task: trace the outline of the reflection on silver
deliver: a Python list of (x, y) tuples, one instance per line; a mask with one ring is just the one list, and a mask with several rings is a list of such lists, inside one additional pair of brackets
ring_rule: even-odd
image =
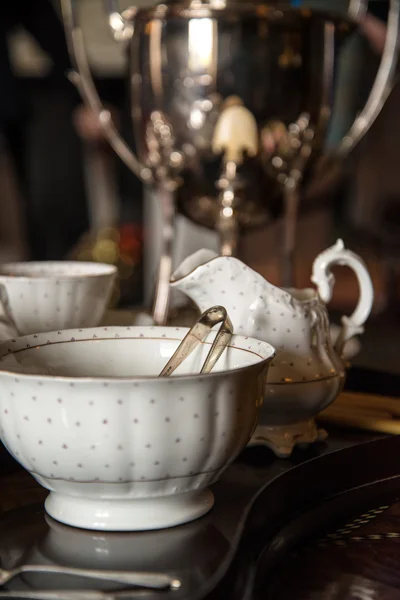
[[(284, 241), (285, 285), (291, 285), (291, 268), (299, 199), (315, 182), (332, 112), (341, 53), (347, 41), (357, 31), (357, 22), (366, 12), (367, 2), (363, 0), (340, 1), (336, 13), (327, 13), (323, 0), (306, 0), (296, 9), (289, 0), (262, 1), (208, 0), (172, 0), (149, 9), (127, 9), (119, 17), (115, 0), (108, 0), (109, 22), (116, 39), (127, 39), (132, 101), (132, 113), (139, 160), (129, 150), (109, 120), (104, 121), (103, 128), (114, 149), (135, 173), (158, 189), (169, 189), (179, 210), (195, 222), (219, 230), (222, 254), (235, 254), (239, 229), (263, 225), (271, 219), (273, 208), (284, 198), (286, 220)], [(390, 90), (397, 61), (400, 0), (391, 0), (386, 44), (380, 68), (368, 102), (339, 148), (340, 156), (350, 151), (375, 120)], [(81, 31), (76, 23), (70, 0), (63, 0), (65, 24), (79, 77), (74, 78), (88, 102), (100, 115), (103, 109), (90, 77)], [(155, 310), (155, 321), (161, 325), (166, 319), (168, 299), (156, 299), (156, 306), (163, 306), (164, 313)], [(163, 264), (170, 249), (169, 239), (164, 239)], [(165, 282), (158, 286), (158, 294), (169, 293)], [(162, 268), (157, 279), (168, 276), (168, 269)]]

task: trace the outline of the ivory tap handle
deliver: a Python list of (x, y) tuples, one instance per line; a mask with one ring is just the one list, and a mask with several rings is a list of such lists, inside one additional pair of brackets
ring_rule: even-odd
[(232, 103), (227, 102), (228, 105), (222, 111), (217, 122), (214, 132), (212, 143), (213, 152), (217, 154), (223, 153), (225, 163), (229, 162), (233, 162), (238, 165), (243, 162), (243, 153), (246, 152), (248, 156), (257, 156), (259, 144), (259, 139), (257, 123), (252, 113), (238, 100)]

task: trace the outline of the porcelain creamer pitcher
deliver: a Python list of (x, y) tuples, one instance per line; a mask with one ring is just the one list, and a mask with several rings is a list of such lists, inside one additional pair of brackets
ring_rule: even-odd
[[(220, 256), (208, 250), (201, 250), (188, 257), (175, 272), (171, 279), (171, 286), (180, 290), (193, 300), (201, 312), (214, 304), (221, 304), (226, 308), (231, 318), (235, 332), (267, 341), (276, 348), (277, 353), (269, 371), (265, 392), (264, 404), (259, 425), (252, 439), (253, 444), (266, 443), (280, 456), (289, 456), (296, 444), (307, 444), (325, 437), (326, 433), (315, 426), (314, 417), (334, 400), (342, 389), (345, 375), (345, 364), (343, 358), (344, 345), (353, 337), (363, 332), (363, 327), (371, 311), (373, 303), (373, 287), (367, 268), (359, 256), (345, 248), (341, 239), (336, 244), (319, 255), (313, 263), (312, 280), (317, 289), (281, 289), (268, 282), (259, 274), (234, 257)], [(337, 265), (349, 266), (355, 273), (359, 282), (360, 294), (357, 306), (351, 317), (342, 317), (342, 328), (336, 343), (332, 343), (326, 305), (331, 299), (335, 281), (331, 268)]]

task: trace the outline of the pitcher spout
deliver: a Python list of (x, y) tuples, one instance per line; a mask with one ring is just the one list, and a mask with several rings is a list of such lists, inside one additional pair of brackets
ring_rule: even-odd
[(278, 319), (285, 317), (290, 318), (299, 311), (301, 312), (301, 303), (297, 302), (290, 293), (281, 290), (268, 282), (258, 273), (253, 270), (238, 259), (230, 256), (220, 256), (208, 250), (201, 250), (186, 259), (173, 275), (171, 285), (185, 294), (196, 304), (201, 313), (215, 305), (223, 305), (231, 318), (236, 333), (257, 337), (262, 340), (270, 335), (269, 329), (277, 329), (273, 323)]
[(170, 279), (171, 286), (179, 289), (182, 284), (183, 280), (187, 279), (197, 268), (218, 257), (217, 253), (208, 249), (201, 249), (186, 258), (173, 273)]
[(176, 289), (183, 293), (192, 300), (202, 313), (213, 305), (212, 285), (205, 285), (204, 279), (208, 265), (218, 258), (218, 254), (213, 251), (206, 249), (202, 249), (187, 257), (174, 272), (170, 279), (170, 284), (171, 288)]

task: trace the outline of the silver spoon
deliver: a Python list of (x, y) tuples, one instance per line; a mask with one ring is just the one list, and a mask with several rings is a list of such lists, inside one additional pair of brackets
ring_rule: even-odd
[(105, 581), (151, 589), (171, 589), (176, 590), (181, 587), (181, 582), (177, 579), (166, 574), (159, 573), (119, 571), (95, 570), (84, 569), (65, 567), (54, 565), (23, 565), (11, 570), (0, 569), (0, 586), (3, 586), (15, 577), (25, 573), (31, 573), (52, 574), (67, 575)]
[(41, 591), (37, 590), (33, 591), (29, 590), (30, 591), (0, 591), (0, 598), (8, 599), (33, 600), (116, 600), (117, 596), (113, 594), (93, 591), (87, 591), (73, 590), (69, 591), (61, 590), (60, 591), (56, 590), (52, 591), (46, 590)]
[(225, 308), (221, 306), (214, 306), (203, 313), (184, 338), (173, 355), (159, 375), (159, 377), (169, 377), (194, 350), (199, 344), (203, 342), (214, 326), (220, 323), (221, 325), (203, 365), (200, 372), (201, 374), (210, 373), (213, 368), (232, 338), (233, 332), (233, 327), (229, 317)]
[[(0, 598), (8, 599), (33, 600), (116, 600), (126, 598), (131, 600), (133, 596), (136, 597), (138, 592), (132, 589), (113, 592), (107, 592), (88, 590), (35, 590), (13, 591), (0, 591)], [(146, 592), (142, 589), (141, 593), (148, 593), (148, 589)]]

